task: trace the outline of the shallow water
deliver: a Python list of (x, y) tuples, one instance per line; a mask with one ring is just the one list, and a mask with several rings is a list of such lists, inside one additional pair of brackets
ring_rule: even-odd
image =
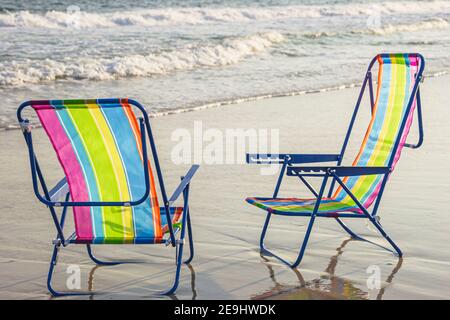
[[(183, 267), (179, 290), (170, 298), (156, 295), (156, 290), (166, 289), (173, 277), (173, 250), (162, 246), (95, 246), (95, 253), (101, 258), (142, 260), (147, 263), (98, 268), (88, 259), (84, 246), (70, 246), (61, 252), (55, 277), (55, 288), (65, 289), (67, 267), (73, 264), (81, 267), (81, 289), (99, 292), (91, 299), (171, 299), (337, 299), (448, 299), (450, 284), (450, 258), (448, 200), (450, 189), (450, 173), (445, 169), (450, 158), (448, 127), (450, 115), (447, 111), (450, 76), (426, 79), (421, 87), (425, 129), (425, 144), (417, 150), (405, 149), (384, 193), (379, 212), (382, 225), (403, 251), (404, 256), (402, 260), (380, 247), (358, 241), (351, 241), (333, 219), (317, 219), (304, 259), (297, 270), (290, 269), (271, 257), (260, 256), (258, 241), (264, 219), (264, 211), (245, 203), (243, 199), (249, 196), (271, 196), (277, 176), (261, 175), (259, 165), (202, 165), (191, 184), (190, 199), (196, 253), (191, 268)], [(288, 153), (332, 153), (339, 151), (358, 92), (357, 88), (338, 91), (265, 100), (151, 119), (168, 192), (172, 191), (190, 165), (175, 165), (171, 160), (171, 151), (176, 143), (170, 139), (174, 128), (184, 128), (192, 133), (194, 121), (202, 120), (204, 129), (213, 128), (223, 131), (229, 128), (278, 128), (280, 132), (280, 151)], [(33, 194), (25, 145), (19, 130), (0, 133), (0, 173), (0, 197), (2, 221), (0, 227), (0, 298), (49, 299), (44, 280), (51, 252), (51, 241), (55, 233), (48, 210), (36, 200)], [(274, 217), (266, 242), (268, 247), (288, 259), (294, 259), (302, 239), (308, 219), (301, 218)], [(32, 134), (40, 162), (50, 185), (58, 181), (62, 173), (47, 138), (42, 129), (35, 129)], [(369, 104), (366, 98), (348, 147), (345, 164), (350, 163), (357, 151), (370, 117)], [(292, 177), (286, 177), (279, 194), (284, 197), (309, 197), (309, 192)], [(362, 221), (356, 221), (350, 224), (356, 232), (381, 245), (388, 245)], [(380, 288), (369, 288), (367, 281), (373, 267), (379, 268)], [(407, 141), (414, 142), (418, 135), (415, 125)], [(70, 216), (67, 231), (72, 231), (73, 225)]]
[(119, 1), (112, 4), (101, 1), (31, 1), (18, 3), (8, 0), (0, 0), (0, 93), (3, 103), (0, 112), (0, 128), (15, 126), (14, 110), (20, 102), (28, 99), (125, 96), (140, 99), (153, 114), (252, 97), (279, 95), (323, 88), (338, 88), (361, 81), (361, 72), (375, 54), (385, 51), (420, 52), (426, 56), (428, 75), (450, 71), (450, 1), (378, 1), (367, 3), (356, 1), (297, 0), (251, 1), (169, 1)]

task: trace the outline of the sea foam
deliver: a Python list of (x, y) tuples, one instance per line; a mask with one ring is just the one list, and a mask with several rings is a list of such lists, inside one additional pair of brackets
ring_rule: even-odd
[(108, 28), (132, 26), (158, 26), (186, 24), (194, 25), (203, 24), (237, 22), (250, 22), (302, 18), (310, 18), (328, 16), (354, 16), (365, 15), (370, 16), (374, 14), (387, 15), (403, 14), (450, 13), (450, 2), (444, 1), (416, 2), (418, 1), (388, 1), (377, 3), (360, 3), (324, 5), (298, 5), (286, 6), (233, 8), (229, 7), (209, 8), (175, 8), (153, 9), (143, 9), (128, 11), (101, 13), (86, 12), (82, 10), (66, 12), (58, 11), (51, 11), (44, 13), (34, 13), (27, 11), (22, 11), (0, 14), (0, 27), (51, 28)]
[(94, 80), (108, 80), (121, 78), (164, 74), (176, 71), (207, 67), (218, 67), (237, 63), (246, 57), (259, 54), (274, 45), (283, 41), (284, 37), (275, 31), (243, 37), (233, 38), (227, 38), (217, 45), (195, 46), (189, 46), (183, 49), (155, 54), (151, 53), (147, 55), (132, 55), (110, 58), (72, 58), (59, 61), (48, 59), (36, 61), (30, 59), (21, 62), (7, 61), (0, 63), (0, 85), (18, 85), (28, 83), (37, 83), (45, 81), (53, 81), (59, 79), (70, 79), (79, 80), (83, 79)]

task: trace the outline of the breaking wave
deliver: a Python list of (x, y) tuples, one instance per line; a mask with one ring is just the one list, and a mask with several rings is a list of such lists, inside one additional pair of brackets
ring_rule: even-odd
[(376, 13), (382, 15), (441, 13), (450, 12), (450, 2), (444, 1), (417, 2), (413, 1), (389, 1), (378, 3), (372, 3), (320, 5), (301, 5), (285, 6), (232, 8), (228, 7), (220, 8), (179, 8), (149, 9), (104, 13), (85, 12), (74, 7), (78, 10), (71, 9), (66, 12), (60, 11), (49, 11), (45, 13), (34, 13), (27, 11), (9, 12), (0, 14), (0, 27), (51, 28), (109, 28), (129, 26), (150, 26), (186, 24), (196, 25), (201, 24), (236, 22), (253, 22), (260, 21), (331, 16), (355, 16), (366, 15), (370, 16)]
[(39, 60), (26, 60), (22, 62), (8, 61), (0, 63), (0, 86), (25, 84), (62, 79), (83, 80), (109, 80), (130, 77), (147, 76), (165, 74), (176, 71), (189, 70), (205, 67), (217, 67), (235, 64), (247, 57), (261, 53), (276, 44), (281, 42), (285, 39), (281, 34), (274, 32), (269, 32), (245, 37), (226, 39), (220, 44), (212, 46), (193, 46), (178, 50), (156, 54), (140, 55), (133, 55), (111, 58), (86, 58), (68, 59), (57, 61), (51, 59)]

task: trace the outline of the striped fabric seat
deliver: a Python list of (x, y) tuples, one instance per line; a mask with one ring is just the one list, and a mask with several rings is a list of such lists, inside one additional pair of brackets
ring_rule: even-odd
[[(313, 212), (316, 202), (316, 198), (301, 199), (303, 198), (278, 198), (274, 199), (272, 198), (250, 197), (246, 199), (246, 201), (258, 207), (276, 214), (302, 214), (309, 215)], [(322, 198), (319, 212), (324, 213), (331, 214), (339, 212), (361, 212), (354, 202), (345, 203), (332, 198)]]
[[(379, 55), (377, 59), (379, 64), (377, 92), (372, 116), (358, 153), (352, 164), (354, 166), (388, 166), (391, 155), (395, 153), (392, 170), (398, 160), (412, 123), (416, 101), (412, 106), (408, 115), (405, 114), (415, 81), (419, 66), (419, 61), (417, 55), (399, 54), (384, 56)], [(316, 199), (280, 198), (275, 199), (252, 197), (245, 200), (256, 206), (275, 213), (303, 213), (312, 214)], [(369, 208), (379, 194), (382, 182), (382, 175), (369, 175), (365, 176), (346, 177), (342, 180), (365, 208)], [(318, 213), (360, 212), (355, 203), (340, 186), (330, 198), (322, 198)], [(402, 120), (407, 115), (407, 122), (403, 132), (399, 132)], [(401, 137), (400, 144), (395, 149), (395, 141), (400, 133)]]
[[(98, 104), (96, 100), (57, 100), (34, 102), (33, 106), (56, 152), (65, 174), (69, 188), (71, 200), (77, 202), (107, 201), (112, 202), (122, 201), (127, 202), (136, 201), (142, 198), (146, 189), (143, 162), (143, 153), (138, 122), (131, 106), (125, 98), (117, 103)], [(156, 188), (151, 166), (149, 161), (150, 195), (141, 205), (129, 207), (73, 207), (76, 235), (72, 241), (78, 243), (160, 243), (168, 227), (164, 209), (159, 206)], [(177, 222), (182, 212), (182, 208), (171, 208), (172, 224)]]

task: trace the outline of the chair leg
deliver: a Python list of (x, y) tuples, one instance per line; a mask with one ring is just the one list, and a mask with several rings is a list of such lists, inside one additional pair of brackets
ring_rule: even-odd
[(266, 235), (267, 229), (270, 221), (271, 213), (268, 213), (262, 232), (260, 240), (260, 248), (262, 254), (267, 254), (274, 257), (285, 264), (292, 268), (296, 268), (301, 262), (303, 258), (311, 232), (315, 219), (315, 215), (312, 215), (306, 231), (305, 236), (298, 254), (296, 260), (292, 263), (277, 255), (267, 249), (264, 245), (264, 239)]
[(100, 260), (93, 255), (92, 249), (90, 244), (87, 244), (86, 246), (88, 254), (92, 261), (98, 265), (108, 266), (121, 264), (126, 262), (112, 261), (104, 261)]
[(190, 225), (189, 208), (188, 204), (189, 194), (189, 183), (183, 193), (184, 203), (183, 208), (183, 212), (181, 225), (180, 238), (176, 243), (176, 270), (174, 282), (171, 288), (167, 291), (160, 293), (163, 295), (172, 295), (176, 290), (178, 286), (180, 277), (183, 255), (183, 249), (185, 241), (186, 226), (188, 230), (188, 236), (190, 240), (190, 246), (191, 250), (190, 256), (187, 260), (188, 263), (193, 257), (192, 229)]
[(401, 250), (390, 237), (384, 230), (381, 226), (376, 220), (374, 216), (369, 215), (368, 219), (370, 220), (375, 227), (381, 234), (389, 243), (394, 249), (397, 253), (399, 257), (402, 257), (403, 254)]
[(261, 233), (260, 240), (260, 252), (267, 251), (266, 247), (265, 249), (264, 241), (267, 231), (269, 223), (270, 223), (271, 214), (272, 213), (268, 212), (266, 217), (264, 225)]
[(364, 215), (368, 218), (375, 227), (394, 249), (397, 253), (400, 258), (402, 255), (402, 253), (400, 249), (394, 242), (387, 234), (383, 229), (380, 224), (376, 219), (375, 216), (370, 214), (367, 210), (359, 201), (343, 182), (334, 172), (333, 175), (336, 180), (350, 197), (358, 206), (362, 211)]
[(193, 259), (194, 255), (194, 246), (193, 239), (191, 222), (189, 208), (187, 211), (187, 227), (189, 243), (189, 247), (190, 253), (188, 259), (187, 258), (184, 262), (185, 264), (189, 264)]
[(314, 207), (313, 211), (312, 211), (310, 220), (298, 255), (296, 259), (293, 263), (290, 263), (284, 259), (274, 254), (268, 250), (264, 248), (264, 239), (270, 219), (271, 212), (268, 212), (261, 236), (260, 243), (261, 249), (265, 252), (270, 254), (282, 262), (286, 264), (292, 268), (296, 268), (301, 262), (303, 258), (307, 245), (311, 232), (322, 198), (327, 182), (329, 176), (330, 175), (326, 174), (323, 179), (320, 189), (319, 193), (317, 195), (317, 200)]
[(103, 266), (112, 266), (122, 264), (123, 264), (144, 263), (146, 261), (134, 260), (112, 261), (104, 261), (97, 258), (93, 253), (93, 252), (92, 248), (90, 244), (87, 244), (86, 246), (88, 254), (90, 258), (95, 264)]
[(376, 217), (368, 217), (368, 218), (381, 234), (389, 243), (393, 248), (394, 248), (395, 252), (383, 246), (366, 239), (360, 236), (355, 233), (346, 225), (338, 218), (336, 218), (336, 220), (339, 224), (353, 239), (370, 243), (389, 251), (394, 253), (396, 252), (400, 258), (402, 255), (402, 253), (400, 249), (386, 233), (382, 228), (381, 226), (375, 218)]
[(188, 259), (182, 261), (183, 256), (184, 240), (184, 233), (178, 242), (176, 249), (176, 270), (174, 282), (171, 288), (167, 291), (161, 292), (161, 295), (167, 295), (169, 296), (174, 294), (178, 287), (181, 271), (181, 266), (184, 264), (189, 264), (192, 260), (194, 256), (194, 247), (192, 233), (192, 229), (189, 212), (189, 208), (187, 211), (186, 220), (189, 243), (190, 253)]
[(172, 286), (169, 290), (161, 292), (160, 294), (163, 295), (170, 295), (174, 294), (179, 284), (179, 280), (181, 271), (182, 261), (183, 248), (184, 244), (184, 239), (180, 240), (176, 247), (176, 270), (174, 282)]
[(353, 239), (360, 240), (366, 240), (359, 236), (350, 229), (343, 221), (338, 218), (335, 218), (335, 219), (338, 223)]
[(52, 278), (54, 273), (54, 269), (57, 263), (58, 254), (60, 249), (60, 244), (55, 244), (54, 247), (49, 269), (47, 279), (47, 286), (48, 290), (53, 297), (72, 296), (94, 295), (90, 292), (66, 292), (56, 291), (52, 286)]

